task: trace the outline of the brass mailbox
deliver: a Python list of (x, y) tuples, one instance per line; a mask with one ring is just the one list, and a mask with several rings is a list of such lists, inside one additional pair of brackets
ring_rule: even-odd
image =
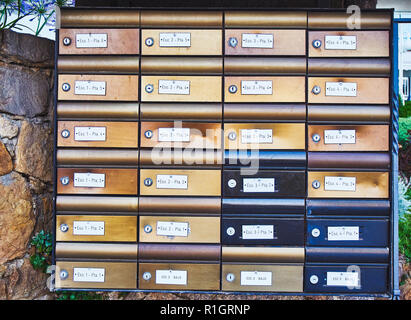
[(57, 147), (79, 147), (122, 148), (138, 148), (138, 122), (118, 122), (96, 121), (58, 121)]
[(122, 101), (138, 101), (139, 83), (139, 76), (135, 75), (95, 75), (76, 75), (62, 74), (58, 76), (58, 100), (89, 100)]
[(59, 53), (63, 55), (114, 55), (118, 54), (127, 55), (139, 55), (139, 29), (59, 29)]
[(168, 169), (140, 169), (140, 195), (165, 196), (169, 195), (192, 196), (221, 196), (221, 170), (190, 170)]
[(224, 88), (225, 102), (235, 103), (242, 102), (294, 102), (305, 103), (305, 94), (304, 90), (305, 86), (305, 77), (290, 77), (286, 76), (280, 77), (254, 76), (256, 77), (244, 76), (245, 77), (234, 76), (229, 76), (225, 78)]
[(309, 171), (307, 184), (308, 186), (308, 197), (311, 198), (389, 198), (389, 172), (321, 172)]
[(389, 151), (389, 125), (358, 125), (354, 126), (350, 125), (335, 125), (331, 126), (323, 125), (308, 125), (308, 150), (311, 151)]
[(321, 77), (308, 77), (308, 103), (329, 104), (335, 103), (348, 104), (389, 104), (389, 78), (343, 78), (331, 77), (327, 78)]
[(138, 171), (137, 169), (108, 169), (62, 168), (58, 168), (57, 173), (57, 193), (62, 194), (107, 194), (119, 195), (123, 194), (130, 195), (137, 195)]
[(305, 124), (301, 123), (226, 123), (224, 126), (225, 133), (224, 142), (224, 148), (227, 149), (305, 149)]
[(257, 30), (251, 29), (225, 29), (225, 55), (281, 55), (288, 56), (305, 55), (305, 41), (306, 34), (305, 30), (284, 30), (262, 29)]
[(390, 46), (389, 31), (309, 31), (308, 35), (309, 51), (309, 57), (388, 57), (390, 54)]
[(221, 102), (222, 100), (221, 88), (222, 82), (222, 78), (218, 76), (176, 76), (167, 75), (163, 76), (141, 76), (141, 100), (149, 102)]
[(97, 215), (58, 215), (56, 218), (56, 241), (77, 241), (86, 242), (84, 241), (97, 242), (101, 241), (108, 242), (137, 242), (137, 216), (119, 216)]
[(170, 216), (163, 215), (159, 216), (140, 216), (139, 220), (140, 224), (139, 231), (139, 242), (150, 242), (154, 243), (158, 242), (187, 243), (220, 243), (220, 217), (204, 216)]
[(142, 55), (222, 55), (222, 31), (218, 30), (176, 29), (142, 29)]
[(163, 147), (175, 147), (184, 148), (188, 147), (192, 148), (215, 149), (221, 149), (221, 124), (217, 123), (210, 123), (188, 122), (174, 121), (176, 122), (141, 122), (141, 140), (140, 147), (144, 148)]
[(307, 120), (310, 122), (340, 122), (370, 122), (389, 123), (391, 113), (390, 106), (379, 105), (309, 105), (307, 108)]

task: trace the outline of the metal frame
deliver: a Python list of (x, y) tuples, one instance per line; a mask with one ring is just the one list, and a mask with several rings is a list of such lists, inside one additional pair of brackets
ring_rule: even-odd
[[(188, 293), (203, 294), (235, 295), (282, 296), (329, 296), (352, 297), (376, 297), (389, 298), (394, 300), (398, 300), (400, 296), (399, 283), (399, 259), (398, 214), (398, 132), (399, 104), (398, 95), (399, 89), (397, 80), (398, 78), (398, 23), (405, 22), (411, 22), (411, 19), (395, 19), (393, 15), (394, 9), (366, 9), (367, 12), (376, 12), (386, 11), (391, 12), (392, 17), (390, 53), (391, 61), (391, 75), (390, 79), (391, 99), (391, 151), (391, 234), (391, 242), (390, 247), (391, 257), (389, 283), (388, 285), (389, 289), (387, 293), (380, 294), (366, 293), (313, 293), (301, 292), (297, 293), (281, 292), (258, 292), (216, 291), (182, 290), (153, 290), (131, 289), (87, 289), (73, 288), (55, 289), (54, 284), (55, 270), (52, 271), (53, 286), (50, 291), (60, 292), (69, 291), (88, 292), (146, 292), (173, 293), (184, 294)], [(214, 10), (253, 11), (269, 10), (276, 11), (304, 11), (311, 12), (315, 11), (320, 12), (336, 11), (345, 12), (346, 8), (296, 8), (254, 7), (250, 8), (244, 7), (210, 7), (206, 8), (198, 7), (148, 7), (69, 7), (63, 10), (74, 10), (81, 9), (100, 10), (104, 9), (115, 10), (129, 9), (136, 10), (164, 10), (195, 11)], [(52, 262), (54, 267), (56, 264), (55, 247), (56, 241), (56, 204), (57, 188), (56, 184), (57, 172), (57, 108), (58, 76), (57, 61), (59, 53), (59, 30), (56, 30), (54, 89), (54, 139), (53, 162), (53, 232), (53, 239)]]

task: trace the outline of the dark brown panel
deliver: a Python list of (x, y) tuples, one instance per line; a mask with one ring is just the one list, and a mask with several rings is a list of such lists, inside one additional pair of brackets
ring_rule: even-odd
[(308, 168), (341, 168), (364, 169), (389, 169), (390, 167), (391, 158), (389, 153), (350, 153), (344, 152), (343, 154), (339, 152), (308, 152)]

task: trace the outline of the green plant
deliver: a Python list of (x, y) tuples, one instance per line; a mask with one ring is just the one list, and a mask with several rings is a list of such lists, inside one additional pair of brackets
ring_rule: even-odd
[(42, 230), (32, 238), (31, 245), (35, 247), (35, 253), (30, 257), (30, 261), (34, 269), (41, 270), (46, 273), (48, 266), (51, 265), (52, 240), (52, 233), (46, 233)]
[(411, 261), (411, 214), (410, 212), (400, 217), (399, 222), (399, 248), (400, 252), (404, 255), (408, 263), (410, 263)]
[(79, 291), (62, 291), (57, 293), (57, 297), (56, 300), (102, 300), (104, 299), (104, 295), (100, 293), (95, 292)]
[(399, 110), (399, 117), (401, 117), (406, 118), (411, 117), (411, 101), (407, 101), (404, 103), (400, 103)]
[(410, 143), (411, 138), (410, 133), (411, 135), (411, 117), (407, 117), (409, 118), (399, 118), (399, 143), (404, 149), (408, 147)]

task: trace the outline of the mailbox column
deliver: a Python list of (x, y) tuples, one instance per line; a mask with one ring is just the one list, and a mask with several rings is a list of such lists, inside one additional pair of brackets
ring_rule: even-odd
[(137, 289), (137, 225), (138, 191), (139, 73), (139, 34), (140, 12), (133, 10), (108, 11), (104, 10), (84, 10), (80, 11), (62, 10), (61, 25), (57, 42), (59, 54), (57, 65), (58, 76), (57, 89), (57, 125), (56, 228), (56, 288), (84, 288)]
[(346, 13), (320, 12), (310, 12), (308, 18), (308, 133), (307, 137), (308, 151), (306, 261), (304, 288), (305, 292), (334, 292), (355, 293), (366, 292), (382, 293), (388, 290), (388, 275), (390, 227), (390, 138), (390, 36), (391, 18), (389, 13), (361, 12), (361, 28), (349, 29)]

